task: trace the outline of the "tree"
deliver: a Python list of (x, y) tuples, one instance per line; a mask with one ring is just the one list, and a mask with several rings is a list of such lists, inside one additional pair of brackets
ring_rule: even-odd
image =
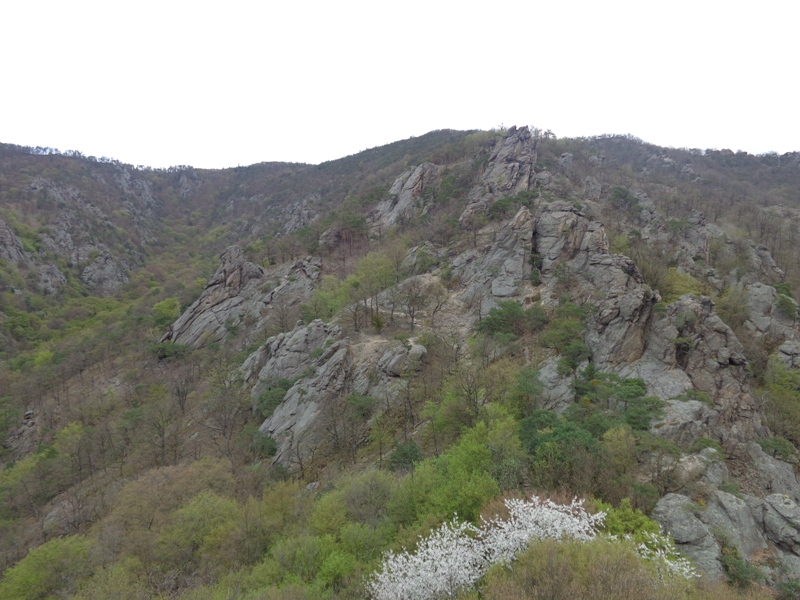
[(462, 227), (472, 234), (472, 243), (474, 249), (477, 245), (477, 237), (480, 230), (487, 225), (488, 219), (485, 215), (473, 213), (462, 220)]
[(153, 321), (155, 328), (162, 329), (173, 323), (180, 315), (180, 303), (178, 298), (172, 297), (156, 303), (153, 307)]
[(26, 557), (16, 565), (5, 572), (3, 580), (0, 584), (0, 597), (9, 600), (28, 600), (72, 596), (82, 579), (87, 578), (91, 574), (90, 542), (82, 536), (68, 536), (49, 541), (30, 551)]
[(444, 307), (449, 299), (449, 294), (446, 288), (440, 283), (436, 281), (429, 286), (426, 291), (427, 295), (430, 299), (431, 308), (430, 309), (430, 314), (431, 328), (435, 330), (435, 317)]
[(409, 319), (412, 333), (415, 329), (415, 324), (420, 312), (426, 305), (428, 298), (420, 277), (413, 277), (404, 282), (400, 287), (400, 305), (405, 311)]
[(364, 306), (370, 318), (376, 316), (379, 310), (378, 301), (378, 295), (393, 284), (395, 280), (396, 272), (392, 261), (385, 252), (370, 252), (357, 262), (355, 269), (355, 275), (361, 283), (361, 289)]

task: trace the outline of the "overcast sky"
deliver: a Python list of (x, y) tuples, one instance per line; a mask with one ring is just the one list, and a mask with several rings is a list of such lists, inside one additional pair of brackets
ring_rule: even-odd
[(797, 29), (800, 3), (788, 1), (573, 1), (475, 2), (415, 1), (282, 1), (236, 2), (8, 0), (0, 8), (0, 52), (4, 85), (0, 94), (0, 142), (57, 147), (157, 167), (185, 164), (201, 167), (228, 167), (266, 161), (322, 162), (437, 129), (486, 129), (502, 125), (534, 125), (563, 137), (625, 132), (662, 146), (741, 149), (754, 153), (800, 150)]

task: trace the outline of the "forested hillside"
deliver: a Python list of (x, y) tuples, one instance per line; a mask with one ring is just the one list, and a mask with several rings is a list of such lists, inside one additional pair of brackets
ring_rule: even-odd
[(800, 485), (796, 477), (800, 439), (800, 343), (795, 290), (800, 290), (800, 153), (756, 156), (724, 150), (664, 149), (629, 136), (563, 139), (532, 127), (498, 131), (439, 131), (322, 164), (266, 163), (217, 171), (180, 167), (157, 170), (48, 149), (0, 146), (0, 598), (433, 598), (459, 594), (466, 598), (796, 598), (800, 592)]

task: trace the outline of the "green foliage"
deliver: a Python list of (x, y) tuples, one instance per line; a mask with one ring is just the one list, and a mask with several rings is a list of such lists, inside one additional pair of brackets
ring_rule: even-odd
[(778, 585), (778, 593), (777, 600), (795, 600), (800, 599), (800, 580), (795, 579), (791, 581), (782, 583)]
[(57, 597), (65, 597), (74, 593), (80, 583), (91, 574), (91, 543), (82, 536), (74, 535), (51, 540), (30, 551), (24, 559), (6, 571), (0, 585), (0, 597), (9, 600), (33, 600)]
[(667, 230), (674, 234), (678, 234), (682, 235), (686, 232), (689, 227), (689, 221), (685, 218), (678, 219), (672, 219), (668, 220), (666, 224)]
[(611, 195), (609, 199), (610, 204), (617, 209), (631, 212), (635, 211), (638, 206), (638, 199), (626, 188), (622, 186), (614, 186), (611, 191)]
[(675, 397), (676, 400), (683, 401), (697, 401), (711, 406), (715, 405), (713, 399), (707, 392), (703, 392), (698, 390), (690, 389)]
[(598, 373), (590, 364), (575, 380), (574, 384), (576, 395), (595, 405), (618, 411), (626, 423), (636, 430), (647, 430), (652, 420), (660, 416), (664, 405), (664, 401), (652, 396), (645, 396), (647, 391), (646, 386), (641, 379), (623, 379), (613, 374)]
[(494, 567), (486, 574), (480, 597), (492, 600), (500, 600), (506, 598), (559, 598), (594, 598), (601, 599), (634, 598), (641, 600), (660, 600), (695, 597), (686, 592), (686, 583), (678, 578), (666, 578), (654, 568), (653, 564), (639, 557), (635, 551), (632, 543), (616, 542), (599, 537), (589, 542), (547, 540), (534, 543), (518, 557), (511, 569), (502, 564)]
[(796, 447), (800, 442), (800, 370), (788, 368), (775, 358), (769, 360), (765, 381), (766, 402), (765, 407), (769, 426), (777, 437), (784, 438)]
[(290, 575), (296, 576), (300, 581), (309, 582), (315, 579), (326, 559), (336, 551), (336, 542), (332, 535), (316, 535), (304, 534), (299, 536), (286, 538), (278, 541), (272, 548), (272, 556), (283, 571), (285, 576)]
[(544, 386), (540, 380), (538, 371), (530, 368), (523, 368), (518, 371), (515, 381), (511, 400), (511, 404), (514, 408), (514, 412), (517, 416), (522, 417), (528, 416), (530, 412), (538, 407)]
[(191, 348), (187, 346), (170, 342), (166, 342), (164, 343), (157, 343), (148, 345), (147, 349), (153, 356), (159, 360), (170, 360), (182, 358), (182, 357), (191, 352)]
[(546, 489), (557, 489), (565, 485), (579, 493), (587, 493), (594, 487), (592, 472), (601, 453), (601, 445), (588, 430), (572, 422), (556, 416), (548, 411), (535, 411), (531, 416), (521, 421), (519, 436), (523, 446), (531, 456), (531, 471), (536, 483)]
[(789, 460), (795, 455), (796, 451), (794, 445), (788, 440), (780, 436), (774, 436), (760, 441), (758, 442), (764, 450), (764, 451), (773, 456), (785, 461)]
[(744, 291), (738, 288), (733, 287), (727, 289), (725, 293), (716, 301), (716, 309), (718, 314), (723, 321), (732, 328), (737, 329), (742, 327), (749, 318), (749, 314), (747, 309), (746, 298)]
[(347, 285), (330, 274), (322, 277), (321, 285), (316, 289), (307, 303), (301, 305), (300, 310), (302, 317), (306, 323), (318, 318), (323, 320), (328, 321), (340, 311), (345, 305), (349, 298)]
[(275, 439), (262, 432), (254, 424), (246, 424), (240, 433), (239, 436), (245, 446), (248, 447), (255, 458), (268, 458), (274, 456), (277, 450), (277, 443)]
[(521, 304), (513, 300), (501, 300), (489, 312), (478, 325), (478, 331), (492, 335), (499, 333), (522, 335), (540, 330), (547, 322), (547, 316), (540, 304), (535, 304), (529, 308), (523, 309)]
[(661, 534), (661, 529), (659, 524), (639, 510), (632, 507), (630, 498), (624, 498), (616, 508), (608, 504), (600, 502), (597, 509), (607, 512), (602, 531), (610, 535), (621, 537), (630, 535), (636, 543), (644, 542), (647, 534)]
[(347, 402), (353, 413), (359, 420), (365, 420), (370, 417), (377, 402), (376, 398), (359, 394), (352, 394), (347, 397)]
[(395, 471), (405, 472), (413, 469), (414, 465), (424, 459), (422, 452), (418, 445), (412, 441), (408, 441), (410, 442), (397, 444), (390, 457), (390, 468)]
[(625, 421), (635, 430), (640, 430), (644, 431), (648, 430), (652, 421), (662, 415), (665, 402), (657, 397), (652, 396), (632, 398), (624, 412)]
[(728, 580), (730, 584), (739, 588), (746, 588), (755, 583), (763, 582), (765, 578), (759, 569), (746, 560), (741, 558), (737, 553), (723, 547), (722, 555), (719, 560), (725, 570)]
[(724, 455), (723, 450), (721, 445), (718, 441), (708, 437), (701, 437), (696, 440), (689, 450), (692, 453), (697, 453), (707, 448), (713, 448), (721, 459)]
[(782, 282), (774, 285), (775, 288), (779, 295), (780, 294), (786, 296), (790, 298), (794, 298), (793, 294), (791, 290), (791, 284), (787, 282)]
[(175, 297), (171, 297), (163, 300), (157, 303), (153, 306), (153, 321), (155, 328), (162, 329), (173, 323), (180, 315), (180, 303), (179, 299)]
[(733, 495), (743, 500), (744, 496), (741, 494), (739, 485), (734, 482), (724, 482), (718, 486), (719, 490)]
[(287, 391), (293, 386), (294, 382), (284, 378), (279, 378), (266, 381), (266, 388), (259, 397), (256, 403), (256, 409), (263, 420), (269, 418), (277, 407), (282, 403)]
[(540, 336), (540, 342), (544, 347), (556, 349), (562, 356), (559, 363), (559, 372), (565, 375), (575, 370), (584, 361), (590, 358), (590, 350), (583, 340), (585, 326), (584, 321), (586, 309), (568, 301), (558, 308), (549, 326)]
[(407, 526), (418, 525), (432, 519), (441, 519), (457, 514), (462, 519), (475, 520), (483, 504), (499, 493), (499, 486), (490, 474), (493, 463), (493, 454), (487, 444), (490, 429), (481, 422), (474, 428), (466, 432), (459, 441), (438, 458), (428, 459), (418, 463), (413, 473), (407, 475), (401, 480), (397, 490), (389, 503), (389, 514), (396, 523)]
[(798, 319), (798, 307), (796, 302), (792, 298), (787, 295), (781, 294), (777, 294), (777, 305), (782, 314), (794, 321)]
[(679, 271), (671, 266), (661, 280), (658, 288), (665, 303), (671, 303), (675, 301), (684, 294), (691, 294), (700, 295), (704, 293), (704, 286), (701, 282), (689, 274)]
[[(0, 397), (0, 440), (4, 440), (5, 434), (12, 426), (16, 424), (20, 416), (21, 412), (17, 407), (13, 405), (11, 397), (7, 396), (4, 397)], [(0, 442), (0, 449), (4, 447)], [(3, 453), (1, 449), (0, 454)]]

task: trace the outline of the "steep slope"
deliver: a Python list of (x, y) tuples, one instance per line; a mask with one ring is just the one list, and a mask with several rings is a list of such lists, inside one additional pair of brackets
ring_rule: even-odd
[[(22, 560), (28, 549), (72, 534), (115, 570), (73, 570), (88, 591), (113, 583), (171, 597), (221, 581), (225, 574), (266, 562), (274, 586), (290, 584), (281, 572), (335, 594), (358, 569), (370, 569), (383, 548), (409, 542), (463, 505), (472, 519), (498, 494), (545, 492), (594, 495), (617, 505), (625, 497), (657, 518), (701, 568), (716, 578), (726, 576), (732, 554), (759, 567), (772, 584), (800, 576), (794, 419), (775, 437), (768, 385), (782, 377), (791, 382), (800, 363), (792, 285), (800, 281), (792, 258), (796, 209), (789, 207), (800, 166), (794, 155), (757, 157), (658, 148), (621, 136), (561, 141), (525, 126), (498, 133), (437, 132), (321, 165), (264, 164), (221, 171), (136, 169), (115, 163), (0, 147), (2, 336), (0, 423), (6, 431), (0, 491), (4, 505), (0, 527), (13, 543), (3, 550), (4, 566)], [(350, 548), (327, 566), (330, 581), (293, 571), (291, 546), (343, 544), (342, 522), (374, 552), (369, 559)], [(354, 518), (336, 499), (371, 466), (367, 506)], [(293, 528), (269, 519), (294, 506)], [(265, 489), (284, 496), (266, 509), (260, 503)], [(755, 219), (742, 209), (760, 203)], [(242, 515), (236, 527), (220, 519)]]

